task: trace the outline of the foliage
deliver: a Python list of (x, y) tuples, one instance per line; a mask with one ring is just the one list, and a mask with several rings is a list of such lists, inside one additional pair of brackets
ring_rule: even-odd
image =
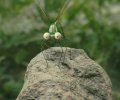
[[(23, 80), (24, 74), (26, 67), (29, 62), (36, 54), (40, 52), (42, 47), (47, 48), (56, 44), (52, 43), (48, 43), (47, 46), (43, 44), (42, 39), (42, 34), (48, 30), (49, 26), (48, 20), (41, 13), (38, 6), (44, 6), (41, 4), (45, 4), (44, 7), (52, 20), (55, 19), (58, 13), (64, 2), (64, 0), (57, 1), (55, 0), (37, 0), (40, 1), (36, 3), (32, 0), (1, 0), (0, 3), (0, 87), (0, 100), (14, 100), (17, 96), (23, 84)], [(120, 41), (120, 20), (119, 22), (120, 13), (119, 0), (95, 0), (97, 1), (91, 0), (76, 0), (72, 1), (69, 7), (61, 18), (61, 22), (67, 38), (68, 38), (68, 42), (64, 43), (61, 41), (62, 46), (68, 46), (76, 48), (81, 48), (85, 50), (91, 58), (95, 60), (102, 65), (105, 70), (107, 71), (111, 78), (113, 83), (114, 96), (114, 100), (119, 100), (120, 98), (120, 84), (120, 79), (118, 71), (120, 70), (120, 45), (119, 47)]]

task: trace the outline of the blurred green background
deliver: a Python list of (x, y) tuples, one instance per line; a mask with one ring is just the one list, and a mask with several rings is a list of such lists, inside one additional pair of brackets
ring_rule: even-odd
[[(52, 46), (49, 42), (46, 47), (42, 42), (42, 36), (44, 32), (48, 31), (49, 26), (48, 22), (44, 16), (40, 12), (39, 6), (43, 6), (47, 12), (50, 16), (52, 20), (55, 19), (61, 7), (63, 6), (64, 0), (37, 0), (39, 1), (31, 0), (0, 0), (0, 100), (15, 100), (21, 89), (24, 81), (24, 76), (27, 65), (32, 58), (41, 51), (41, 44), (45, 49)], [(71, 2), (68, 8), (65, 12), (61, 18), (61, 21), (65, 34), (70, 41), (69, 41), (64, 44), (61, 42), (62, 46), (67, 46), (77, 48), (81, 48), (85, 50), (89, 56), (101, 65), (106, 70), (110, 77), (112, 81), (113, 87), (113, 100), (120, 100), (120, 0), (70, 0)]]

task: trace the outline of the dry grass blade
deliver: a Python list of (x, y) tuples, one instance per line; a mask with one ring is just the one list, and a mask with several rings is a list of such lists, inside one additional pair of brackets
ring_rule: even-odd
[(36, 4), (40, 11), (47, 19), (50, 24), (51, 22), (51, 20), (49, 16), (45, 10), (41, 7), (37, 1), (38, 0), (36, 0)]
[(60, 11), (56, 19), (56, 21), (58, 21), (64, 12), (65, 10), (68, 6), (71, 0), (66, 0), (66, 1)]

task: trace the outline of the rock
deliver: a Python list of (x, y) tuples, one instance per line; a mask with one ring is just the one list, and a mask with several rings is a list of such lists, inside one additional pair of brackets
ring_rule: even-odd
[(101, 66), (96, 63), (95, 61), (91, 60), (83, 50), (79, 49), (60, 47), (52, 47), (42, 52), (32, 59), (27, 68), (27, 69), (25, 77), (25, 82), (23, 87), (17, 99), (15, 100), (112, 100), (112, 87), (111, 82), (108, 76)]

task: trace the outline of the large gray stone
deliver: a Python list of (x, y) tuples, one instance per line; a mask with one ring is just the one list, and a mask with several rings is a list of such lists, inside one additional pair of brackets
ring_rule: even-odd
[(79, 49), (55, 47), (52, 47), (42, 52), (32, 59), (27, 68), (26, 74), (25, 77), (25, 82), (23, 87), (17, 99), (18, 100), (112, 100), (112, 91), (111, 86), (112, 88), (111, 82), (108, 76), (101, 66), (99, 65), (94, 61), (89, 58), (83, 50)]

